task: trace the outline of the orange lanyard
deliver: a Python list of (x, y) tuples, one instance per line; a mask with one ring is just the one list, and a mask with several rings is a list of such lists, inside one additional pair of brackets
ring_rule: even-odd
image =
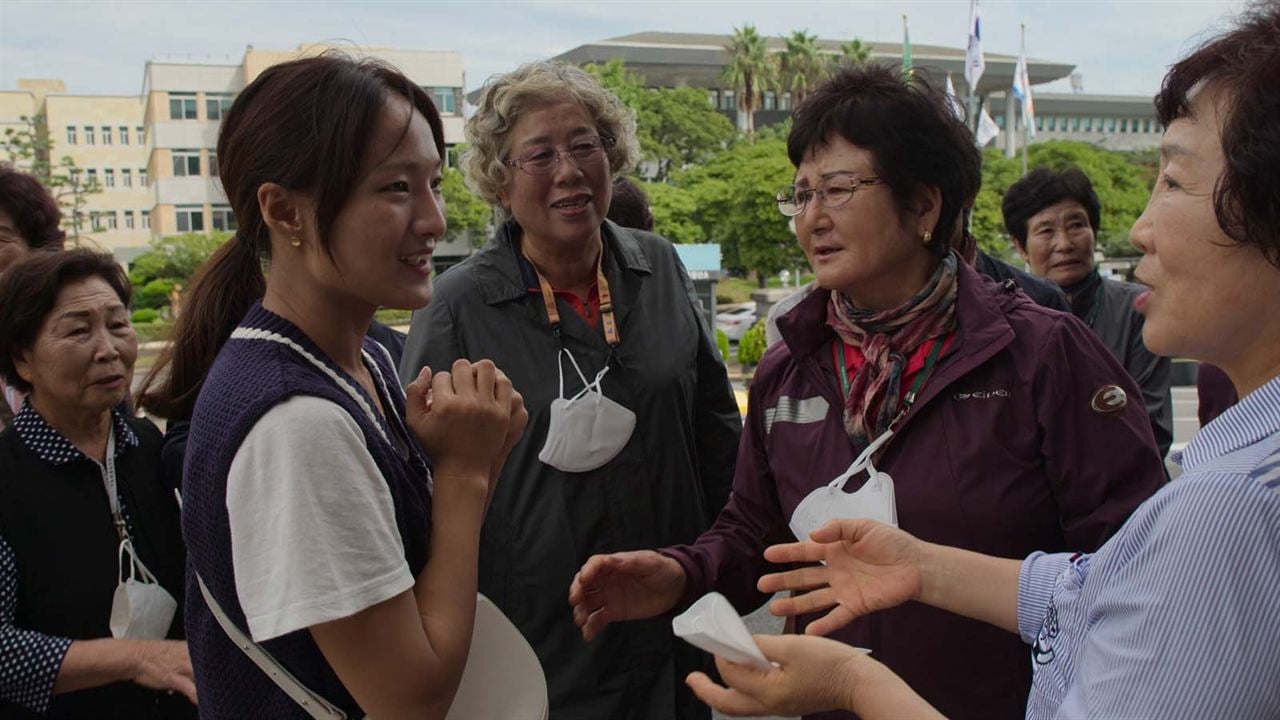
[[(599, 299), (599, 308), (606, 341), (611, 347), (617, 347), (620, 343), (620, 337), (614, 315), (608, 282), (602, 270), (603, 245), (597, 261), (597, 288)], [(534, 263), (529, 260), (537, 276), (549, 323), (555, 336), (559, 339), (561, 332), (561, 322), (553, 289)]]

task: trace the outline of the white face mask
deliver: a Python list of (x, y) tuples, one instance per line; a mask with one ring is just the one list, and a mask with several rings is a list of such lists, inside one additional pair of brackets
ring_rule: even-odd
[(119, 553), (119, 561), (122, 568), (126, 552), (129, 557), (130, 568), (129, 577), (118, 584), (114, 594), (109, 625), (113, 637), (119, 639), (160, 640), (165, 638), (177, 609), (177, 604), (173, 597), (164, 589), (136, 555), (130, 541), (126, 539), (121, 542)]
[[(892, 437), (892, 431), (886, 431), (863, 451), (845, 472), (828, 484), (810, 493), (794, 510), (789, 526), (797, 540), (808, 541), (811, 532), (836, 519), (850, 519), (867, 518), (897, 527), (897, 518), (893, 479), (886, 473), (877, 471), (871, 460), (872, 455)], [(865, 470), (869, 478), (860, 489), (852, 493), (846, 493), (843, 488), (850, 479)]]
[[(545, 443), (538, 456), (540, 461), (564, 472), (586, 472), (600, 468), (619, 454), (629, 441), (636, 423), (635, 412), (602, 395), (601, 380), (610, 368), (606, 365), (589, 383), (568, 349), (562, 349), (558, 359), (560, 375), (560, 396), (551, 403), (549, 428)], [(567, 355), (584, 385), (583, 389), (571, 398), (564, 398), (564, 384), (563, 355)]]

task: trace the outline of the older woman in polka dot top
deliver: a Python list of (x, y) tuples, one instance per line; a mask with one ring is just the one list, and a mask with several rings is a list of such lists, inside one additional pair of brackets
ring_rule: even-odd
[(157, 480), (161, 437), (155, 425), (120, 412), (129, 391), (138, 345), (129, 317), (130, 288), (123, 271), (109, 255), (77, 250), (33, 253), (0, 275), (0, 378), (28, 395), (10, 425), (0, 435), (0, 670), (0, 716), (7, 718), (194, 718), (195, 691), (185, 642), (180, 638), (184, 557), (175, 496)]

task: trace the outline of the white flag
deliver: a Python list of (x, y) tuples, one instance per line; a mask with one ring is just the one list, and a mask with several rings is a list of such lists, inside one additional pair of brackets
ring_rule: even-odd
[(1021, 51), (1015, 71), (1011, 90), (1014, 97), (1021, 102), (1022, 120), (1026, 133), (1026, 139), (1034, 138), (1035, 134), (1033, 102), (1026, 59), (1025, 44), (1025, 29), (1024, 31)]
[(980, 111), (976, 135), (977, 146), (982, 149), (998, 136), (1000, 128), (987, 111), (985, 104)]
[(964, 114), (963, 105), (958, 98), (954, 86), (950, 72), (948, 73), (946, 81), (945, 90), (948, 104), (957, 119), (964, 119)]
[(980, 12), (978, 0), (970, 0), (969, 32), (966, 53), (966, 61), (964, 75), (968, 84), (970, 95), (976, 94), (977, 85), (985, 70), (985, 59), (983, 55), (980, 28)]

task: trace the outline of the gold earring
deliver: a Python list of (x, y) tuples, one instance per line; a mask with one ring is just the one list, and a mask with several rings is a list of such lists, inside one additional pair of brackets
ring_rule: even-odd
[(922, 244), (927, 245), (931, 243), (932, 237), (932, 231), (925, 230), (922, 236)]
[(290, 245), (294, 247), (300, 247), (302, 244), (302, 240), (300, 236), (294, 235), (290, 241)]

